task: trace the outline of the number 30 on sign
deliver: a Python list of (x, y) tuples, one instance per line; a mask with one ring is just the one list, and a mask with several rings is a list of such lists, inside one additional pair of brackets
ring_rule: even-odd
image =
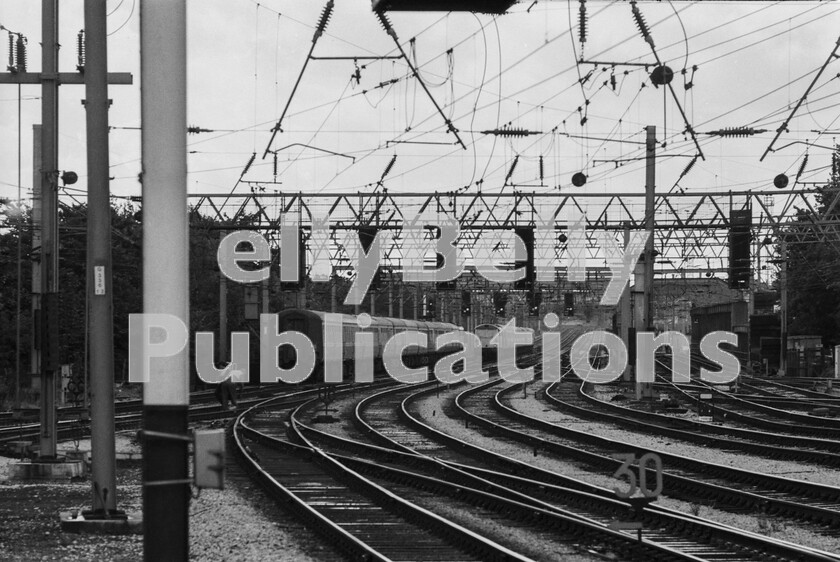
[[(631, 468), (637, 461), (636, 455), (632, 453), (617, 453), (611, 457), (624, 462), (615, 473), (613, 478), (626, 478), (628, 486), (624, 491), (618, 487), (613, 489), (619, 498), (625, 499), (633, 497), (639, 490), (644, 497), (655, 498), (659, 496), (663, 489), (662, 466), (661, 458), (656, 453), (647, 453), (638, 458), (638, 470), (639, 474), (638, 481), (635, 473)], [(656, 482), (654, 489), (648, 488), (647, 477), (652, 463)]]

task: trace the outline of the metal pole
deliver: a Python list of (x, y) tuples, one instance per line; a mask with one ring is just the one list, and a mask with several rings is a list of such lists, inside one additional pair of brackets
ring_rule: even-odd
[(782, 233), (780, 245), (781, 252), (780, 259), (780, 290), (781, 294), (780, 299), (780, 362), (778, 376), (784, 376), (787, 372), (787, 317), (788, 313), (787, 260), (788, 257), (786, 239)]
[[(219, 365), (227, 361), (229, 356), (228, 349), (228, 345), (229, 337), (227, 323), (227, 313), (228, 309), (227, 300), (227, 277), (220, 269), (219, 274), (219, 329), (218, 358)], [(219, 236), (220, 243), (228, 232), (220, 231)]]
[(18, 129), (18, 160), (17, 165), (18, 169), (17, 194), (18, 220), (17, 255), (17, 275), (16, 298), (16, 320), (15, 331), (16, 335), (15, 356), (16, 373), (15, 380), (15, 398), (14, 407), (19, 408), (21, 404), (20, 390), (21, 348), (21, 319), (22, 287), (22, 246), (23, 224), (22, 201), (21, 172), (21, 85), (18, 83), (18, 117), (17, 121)]
[(106, 0), (85, 0), (84, 7), (85, 31), (85, 101), (87, 138), (88, 214), (87, 239), (88, 263), (87, 291), (90, 309), (90, 344), (92, 491), (94, 513), (107, 515), (116, 510), (115, 440), (114, 425), (114, 384), (111, 235), (111, 218), (109, 176), (109, 129), (108, 110)]
[(641, 328), (649, 331), (653, 326), (653, 307), (652, 302), (654, 274), (654, 245), (655, 223), (655, 176), (656, 154), (656, 126), (646, 126), (646, 166), (645, 201), (646, 229), (649, 234), (645, 248), (644, 283), (644, 324)]
[[(42, 202), (42, 195), (40, 171), (42, 166), (42, 127), (39, 123), (33, 126), (33, 191), (31, 241), (30, 248), (33, 254), (40, 252), (41, 244)], [(31, 309), (32, 313), (31, 320), (33, 328), (38, 326), (41, 306), (41, 269), (33, 264), (31, 271), (31, 288), (32, 298)], [(40, 373), (40, 349), (37, 344), (39, 337), (33, 330), (30, 354), (30, 374)]]
[(393, 277), (390, 277), (388, 287), (388, 317), (394, 317), (393, 300)]
[(269, 289), (269, 279), (262, 280), (262, 314), (270, 314)]
[[(186, 0), (140, 0), (141, 89), (143, 196), (143, 273), (144, 313), (172, 314), (189, 327), (188, 254), (188, 220), (186, 175)], [(144, 558), (148, 561), (189, 559), (189, 541), (188, 524), (190, 488), (185, 482), (153, 487), (147, 484), (157, 481), (188, 481), (188, 441), (179, 439), (146, 439), (143, 452)], [(149, 381), (144, 386), (144, 430), (187, 436), (188, 429), (188, 352), (186, 348), (171, 356), (152, 360)]]
[(58, 347), (58, 230), (57, 226), (58, 134), (58, 0), (42, 0), (42, 142), (40, 180), (42, 192), (42, 232), (40, 253), (41, 289), (40, 353), (41, 357), (41, 411), (40, 456), (45, 459), (56, 458), (56, 437), (57, 425), (55, 405), (56, 393), (56, 372), (59, 368)]
[[(620, 300), (619, 309), (620, 336), (629, 351), (631, 349), (630, 334), (630, 330), (632, 323), (632, 316), (631, 289), (628, 283), (623, 292)], [(625, 248), (629, 242), (630, 236), (630, 223), (625, 221), (624, 232), (624, 244)], [(621, 379), (628, 382), (632, 380), (631, 374), (632, 370), (628, 364), (628, 368)]]
[[(757, 259), (756, 272), (756, 281), (755, 290), (757, 291), (761, 289), (761, 252), (763, 245), (763, 240), (761, 240), (759, 236), (756, 236), (756, 255)], [(753, 310), (754, 312), (754, 305)]]

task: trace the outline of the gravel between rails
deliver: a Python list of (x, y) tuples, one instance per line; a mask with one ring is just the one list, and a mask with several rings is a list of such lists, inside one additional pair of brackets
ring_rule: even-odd
[[(437, 429), (470, 443), (529, 464), (608, 489), (622, 485), (608, 473), (600, 474), (587, 471), (574, 464), (540, 454), (534, 458), (532, 448), (489, 435), (472, 426), (465, 428), (464, 420), (454, 419), (443, 413), (445, 405), (465, 389), (461, 388), (441, 392), (440, 397), (432, 395), (424, 397), (414, 403), (411, 411), (426, 423)], [(661, 495), (656, 504), (684, 513), (690, 514), (756, 533), (831, 552), (840, 552), (840, 537), (823, 535), (805, 527), (769, 517), (730, 513), (707, 505), (682, 501)], [(590, 428), (584, 420), (576, 428), (598, 434), (596, 423)], [(533, 391), (529, 388), (529, 395), (533, 398)], [(541, 410), (547, 407), (539, 404)]]
[[(609, 554), (592, 553), (584, 551), (585, 547), (571, 542), (535, 540), (534, 535), (540, 531), (522, 531), (516, 528), (503, 526), (499, 521), (495, 521), (493, 513), (477, 508), (464, 509), (448, 500), (442, 500), (433, 494), (415, 490), (410, 499), (412, 502), (438, 514), (455, 523), (492, 538), (500, 544), (520, 554), (539, 561), (588, 562), (603, 561)], [(388, 481), (377, 481), (381, 485), (388, 486)]]
[[(605, 559), (604, 555), (585, 552), (584, 547), (579, 545), (553, 543), (551, 547), (545, 541), (533, 540), (533, 534), (504, 526), (491, 515), (481, 513), (479, 508), (461, 505), (449, 499), (442, 499), (433, 494), (415, 490), (404, 496), (412, 502), (442, 516), (447, 519), (483, 535), (492, 537), (501, 544), (536, 560), (560, 560), (571, 562), (592, 562)], [(336, 436), (368, 442), (368, 438), (360, 434), (350, 420), (354, 414), (354, 410), (358, 402), (373, 392), (361, 392), (354, 396), (349, 396), (336, 399), (330, 402), (328, 413), (342, 421), (326, 424), (311, 424), (316, 428)], [(311, 422), (312, 418), (325, 412), (321, 401), (320, 407), (307, 408), (301, 417), (306, 422)], [(394, 487), (388, 480), (383, 480), (378, 483), (388, 489)]]
[(364, 441), (368, 441), (365, 437), (360, 435), (353, 422), (354, 411), (358, 402), (376, 392), (380, 392), (385, 389), (380, 388), (375, 390), (357, 392), (335, 398), (328, 403), (326, 413), (339, 420), (331, 423), (323, 423), (312, 421), (315, 417), (325, 414), (324, 401), (319, 401), (314, 405), (302, 410), (298, 419), (307, 425), (311, 427), (342, 438)]
[[(632, 392), (625, 386), (620, 387), (614, 384), (607, 385), (596, 385), (591, 389), (587, 390), (587, 394), (603, 402), (609, 402), (617, 396), (622, 396), (623, 400), (618, 404), (623, 407), (644, 412), (650, 412), (650, 401), (636, 400)], [(696, 405), (692, 400), (688, 400), (683, 394), (674, 389), (670, 389), (661, 391), (671, 399), (677, 399), (687, 411), (683, 413), (667, 412), (656, 412), (674, 418), (695, 421), (698, 417)], [(711, 423), (717, 426), (724, 426), (735, 429), (742, 429), (756, 431), (761, 431), (761, 427), (729, 418), (724, 422), (720, 421), (719, 417), (713, 422), (704, 422)], [(782, 429), (774, 429), (773, 432), (783, 435), (797, 437), (802, 434), (795, 431), (786, 431)], [(717, 405), (727, 408), (719, 403)], [(749, 412), (744, 412), (749, 416)]]
[[(190, 504), (190, 559), (204, 561), (287, 561), (318, 562), (344, 559), (317, 536), (275, 505), (258, 487), (247, 478), (228, 454), (226, 488), (222, 490), (203, 490)], [(119, 536), (79, 535), (60, 532), (59, 511), (90, 508), (91, 494), (90, 482), (21, 483), (9, 480), (10, 467), (17, 459), (0, 458), (0, 559), (18, 562), (37, 560), (134, 562), (143, 560), (143, 539), (141, 535)], [(138, 462), (117, 462), (118, 508), (137, 513), (142, 510), (141, 483), (141, 470)], [(131, 435), (118, 434), (116, 442), (118, 453), (140, 452), (140, 447)], [(75, 449), (75, 443), (61, 443), (60, 450)], [(89, 441), (81, 440), (79, 449), (89, 449)]]
[(768, 474), (823, 484), (836, 487), (840, 486), (840, 471), (833, 468), (801, 462), (772, 459), (743, 452), (735, 452), (706, 447), (683, 440), (669, 438), (621, 428), (615, 424), (585, 420), (557, 409), (555, 405), (540, 398), (534, 399), (534, 390), (538, 395), (547, 388), (549, 384), (539, 383), (528, 390), (528, 398), (523, 400), (520, 393), (511, 394), (504, 403), (528, 416), (579, 431), (596, 434), (601, 437), (634, 444), (639, 447), (685, 456), (706, 461), (712, 464), (750, 470), (755, 470)]

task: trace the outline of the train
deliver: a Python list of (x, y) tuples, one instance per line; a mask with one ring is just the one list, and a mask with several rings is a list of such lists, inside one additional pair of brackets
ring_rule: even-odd
[[(481, 324), (476, 327), (474, 332), (481, 342), (483, 361), (497, 361), (497, 347), (490, 343), (504, 326), (497, 324)], [(534, 350), (533, 345), (525, 345), (517, 346), (517, 359), (531, 356)], [(527, 332), (531, 334), (533, 343), (534, 330), (530, 328), (525, 328), (517, 326), (517, 331), (522, 333)]]
[[(364, 329), (360, 328), (358, 316), (347, 314), (335, 314), (340, 319), (342, 338), (342, 351), (344, 380), (352, 380), (355, 367), (355, 334), (360, 331), (373, 333), (373, 349), (374, 371), (382, 370), (382, 358), (385, 345), (397, 332), (414, 331), (426, 334), (429, 344), (428, 348), (413, 346), (407, 347), (403, 353), (403, 363), (410, 368), (427, 365), (432, 366), (437, 359), (461, 348), (456, 345), (448, 346), (436, 351), (434, 342), (439, 335), (454, 331), (460, 331), (464, 329), (452, 323), (420, 321), (383, 317), (370, 316), (370, 325)], [(314, 379), (307, 382), (318, 382), (323, 380), (324, 366), (324, 327), (326, 312), (301, 309), (289, 309), (278, 313), (278, 330), (281, 332), (294, 330), (302, 333), (312, 342), (315, 352)], [(278, 365), (286, 370), (296, 363), (296, 352), (291, 346), (285, 345), (278, 350)]]

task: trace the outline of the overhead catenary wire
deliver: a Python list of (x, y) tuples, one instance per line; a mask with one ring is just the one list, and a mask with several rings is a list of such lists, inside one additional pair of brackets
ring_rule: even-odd
[(281, 131), (282, 123), (292, 101), (313, 53), (319, 38), (323, 35), (332, 13), (334, 6), (334, 0), (328, 0), (323, 10), (313, 36), (309, 51), (304, 61), (303, 67), (299, 73), (283, 111), (272, 129), (271, 136), (261, 158), (265, 159), (270, 150), (277, 132)]
[[(381, 83), (377, 87), (381, 88), (384, 87), (389, 87), (400, 79), (395, 79)], [(327, 102), (315, 107), (322, 107), (328, 105), (334, 102)], [(359, 93), (353, 95), (365, 95), (368, 90), (364, 90)], [(431, 25), (425, 28), (421, 33), (421, 34), (430, 29), (433, 26)], [(378, 148), (378, 147), (369, 151), (368, 154), (374, 153)], [(457, 46), (463, 43), (467, 39), (465, 39), (454, 45)], [(338, 177), (343, 171), (337, 173), (335, 177)], [(437, 57), (433, 57), (430, 61), (427, 61), (427, 63), (435, 59)], [(412, 75), (411, 74), (407, 74), (406, 78)], [(484, 26), (482, 26), (481, 29), (482, 31)], [(313, 107), (308, 110), (314, 109)], [(299, 115), (302, 112), (298, 112)], [(308, 111), (307, 109), (303, 111)], [(442, 19), (437, 21), (441, 21)]]
[(393, 40), (404, 60), (409, 67), (413, 75), (419, 83), (443, 119), (447, 127), (447, 131), (452, 133), (465, 151), (466, 146), (458, 134), (458, 130), (454, 126), (451, 120), (446, 116), (429, 90), (419, 73), (417, 69), (406, 54), (400, 42), (398, 37), (386, 15), (382, 12), (376, 10), (375, 15), (386, 32)]
[[(415, 127), (413, 130), (413, 132), (420, 132), (418, 128)], [(406, 137), (410, 136), (411, 135), (406, 135)], [(473, 92), (473, 95), (475, 95), (475, 92)], [(501, 176), (499, 176), (499, 179), (501, 179)], [(381, 150), (381, 149), (382, 148), (378, 149)], [(494, 161), (493, 164), (495, 163)], [(471, 99), (470, 101), (472, 101)], [(291, 116), (291, 113), (290, 114)], [(705, 144), (704, 145), (705, 147)]]
[(122, 24), (121, 24), (115, 29), (107, 34), (108, 37), (112, 36), (124, 28), (129, 22), (134, 14), (136, 6), (136, 0), (132, 0), (132, 4), (128, 15)]
[(810, 84), (793, 109), (788, 117), (777, 130), (776, 134), (772, 141), (764, 152), (759, 161), (763, 161), (767, 154), (773, 150), (773, 146), (781, 134), (786, 130), (787, 126), (814, 86), (830, 62), (834, 59), (837, 52), (840, 47), (840, 35), (838, 38), (829, 56), (819, 70)]
[[(522, 62), (520, 60), (506, 68), (507, 69), (500, 69), (499, 73), (492, 79), (498, 79), (501, 75), (504, 72), (514, 67), (515, 67), (518, 62)], [(532, 54), (538, 51), (544, 47), (546, 45), (542, 45), (534, 50), (531, 54)], [(550, 42), (560, 37), (566, 33), (567, 32), (565, 32), (552, 39), (548, 41)], [(498, 103), (494, 103), (498, 108)], [(489, 164), (489, 159), (488, 161), (488, 166)], [(495, 20), (494, 18), (494, 22), (495, 24)], [(376, 149), (372, 150), (375, 151)], [(501, 64), (501, 59), (500, 62)], [(501, 88), (501, 83), (500, 86)]]
[[(635, 0), (631, 0), (631, 9), (638, 28), (644, 39), (648, 43), (658, 65), (662, 68), (663, 64), (656, 49), (654, 41), (646, 22), (637, 5)], [(685, 125), (685, 129), (691, 137), (696, 147), (698, 154), (702, 160), (706, 159), (697, 140), (695, 132), (692, 125), (689, 121), (673, 88), (671, 81), (666, 81), (666, 87), (670, 90), (673, 99), (683, 119)]]

